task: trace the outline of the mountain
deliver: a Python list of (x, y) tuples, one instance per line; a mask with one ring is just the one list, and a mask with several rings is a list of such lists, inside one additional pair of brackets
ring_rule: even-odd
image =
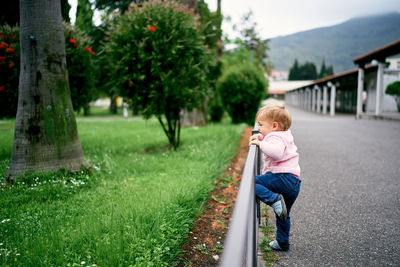
[(355, 18), (334, 26), (318, 28), (289, 35), (276, 37), (270, 39), (270, 49), (269, 54), (270, 58), (274, 64), (274, 69), (281, 70), (289, 70), (293, 63), (296, 57), (302, 65), (306, 61), (310, 61), (315, 63), (319, 69), (323, 59), (327, 65), (333, 65), (335, 73), (346, 71), (355, 67), (351, 59), (394, 41), (400, 39), (400, 13), (389, 13), (381, 15)]

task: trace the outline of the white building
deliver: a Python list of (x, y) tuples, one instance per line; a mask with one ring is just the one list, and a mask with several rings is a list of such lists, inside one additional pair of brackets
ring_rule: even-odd
[(397, 112), (397, 107), (395, 99), (391, 96), (385, 94), (386, 86), (393, 82), (400, 80), (400, 43), (400, 39), (394, 42), (369, 52), (352, 60), (358, 67), (358, 68), (316, 80), (310, 84), (298, 87), (293, 90), (286, 92), (285, 99), (289, 104), (296, 105), (308, 110), (324, 114), (335, 115), (335, 112), (344, 112), (356, 114), (357, 119), (365, 112), (377, 116), (381, 116), (383, 112)]

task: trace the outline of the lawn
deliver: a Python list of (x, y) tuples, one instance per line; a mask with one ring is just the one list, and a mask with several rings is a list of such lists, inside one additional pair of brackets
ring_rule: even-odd
[(235, 153), (238, 141), (244, 129), (244, 125), (214, 124), (203, 127), (189, 127), (182, 130), (182, 147), (177, 151), (168, 150), (167, 140), (156, 120), (98, 120), (78, 119), (79, 135), (86, 158), (97, 169), (91, 175), (84, 172), (72, 175), (67, 173), (32, 175), (19, 183), (12, 185), (4, 185), (4, 175), (10, 163), (13, 135), (13, 121), (0, 121), (0, 266), (176, 266), (178, 256), (193, 223), (215, 182)]

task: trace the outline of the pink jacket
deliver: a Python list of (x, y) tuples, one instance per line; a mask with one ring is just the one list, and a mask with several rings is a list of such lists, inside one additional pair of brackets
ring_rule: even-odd
[(260, 144), (260, 148), (263, 153), (264, 166), (263, 169), (263, 174), (267, 172), (278, 173), (290, 173), (300, 178), (299, 154), (297, 152), (297, 148), (290, 130), (286, 131), (275, 131), (270, 133), (264, 137)]

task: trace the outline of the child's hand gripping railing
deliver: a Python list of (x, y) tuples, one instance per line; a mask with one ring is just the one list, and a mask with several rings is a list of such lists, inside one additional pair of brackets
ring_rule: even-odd
[[(258, 230), (260, 214), (259, 203), (256, 199), (255, 190), (255, 176), (260, 174), (260, 152), (259, 147), (251, 144), (247, 157), (236, 202), (231, 220), (227, 237), (225, 241), (221, 262), (221, 267), (248, 266), (257, 266), (258, 236)], [(256, 124), (252, 134), (260, 133), (258, 132)]]

